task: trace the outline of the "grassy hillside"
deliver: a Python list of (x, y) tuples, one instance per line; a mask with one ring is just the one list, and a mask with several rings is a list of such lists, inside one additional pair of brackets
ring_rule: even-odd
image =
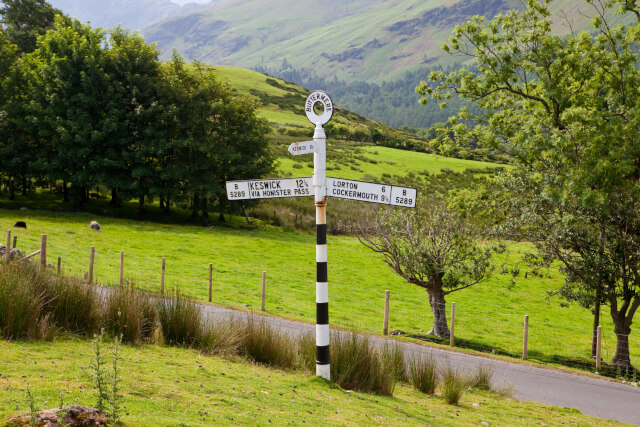
[[(57, 256), (61, 256), (63, 273), (81, 276), (88, 268), (90, 246), (96, 246), (95, 278), (102, 283), (118, 283), (120, 251), (125, 250), (125, 278), (127, 282), (155, 292), (159, 291), (162, 256), (167, 258), (166, 291), (177, 288), (202, 301), (208, 297), (208, 265), (213, 263), (213, 301), (219, 304), (248, 309), (259, 308), (262, 271), (267, 271), (267, 313), (315, 322), (315, 237), (311, 234), (287, 232), (275, 227), (247, 230), (218, 227), (210, 229), (191, 226), (163, 225), (78, 214), (0, 210), (0, 229), (7, 230), (19, 219), (27, 222), (28, 230), (13, 229), (21, 250), (29, 254), (37, 249), (40, 233), (48, 234), (48, 259), (55, 267)], [(574, 305), (569, 306), (556, 299), (548, 297), (547, 291), (557, 288), (562, 280), (558, 272), (550, 271), (540, 276), (519, 277), (513, 285), (509, 275), (501, 275), (499, 266), (495, 276), (487, 282), (448, 297), (448, 302), (456, 301), (456, 344), (487, 352), (519, 357), (521, 351), (522, 321), (525, 314), (530, 315), (529, 358), (540, 362), (593, 368), (590, 358), (591, 312)], [(390, 328), (423, 337), (433, 323), (426, 293), (422, 289), (406, 283), (389, 269), (376, 254), (366, 249), (354, 238), (333, 236), (329, 240), (329, 275), (332, 325), (381, 333), (385, 290), (391, 290)], [(604, 344), (602, 357), (610, 361), (616, 346), (610, 319), (603, 309)], [(519, 264), (519, 258), (526, 249), (525, 245), (513, 244), (505, 258), (496, 260), (508, 270), (517, 265), (524, 273), (526, 266)], [(634, 332), (631, 336), (632, 363), (640, 358), (640, 336)], [(92, 232), (87, 225), (94, 218), (103, 225), (103, 233)], [(331, 201), (329, 213), (331, 223), (338, 202)], [(307, 222), (307, 229), (311, 232), (312, 224)]]
[[(396, 387), (394, 397), (383, 397), (345, 391), (314, 377), (262, 367), (245, 361), (203, 356), (195, 351), (154, 345), (124, 346), (122, 356), (122, 386), (126, 414), (123, 418), (124, 425), (137, 426), (284, 425), (317, 424), (322, 420), (322, 425), (424, 425), (433, 423), (438, 425), (475, 426), (484, 421), (491, 425), (510, 424), (526, 424), (600, 426), (621, 425), (615, 422), (601, 420), (583, 415), (577, 411), (518, 401), (495, 394), (478, 391), (466, 392), (459, 406), (448, 406), (441, 397), (427, 397), (403, 385)], [(12, 415), (29, 413), (25, 389), (29, 386), (36, 407), (41, 409), (58, 407), (61, 394), (65, 404), (93, 405), (95, 401), (84, 369), (89, 363), (92, 351), (90, 342), (64, 337), (54, 342), (0, 342), (0, 366), (3, 372), (0, 387), (0, 421)]]
[[(337, 77), (345, 81), (361, 80), (374, 81), (391, 80), (410, 70), (432, 64), (444, 66), (461, 61), (443, 53), (439, 48), (456, 25), (476, 15), (494, 16), (498, 12), (521, 6), (520, 2), (513, 0), (401, 0), (393, 2), (353, 0), (348, 2), (334, 1), (318, 3), (313, 1), (281, 0), (266, 2), (258, 0), (241, 0), (214, 5), (201, 11), (168, 19), (145, 30), (145, 38), (154, 42), (167, 54), (175, 47), (189, 59), (247, 67), (287, 68), (286, 64), (321, 77)], [(556, 0), (551, 7), (556, 16), (554, 28), (558, 34), (567, 34), (571, 28), (578, 30), (588, 27), (592, 11), (580, 0)], [(567, 25), (566, 16), (572, 25)]]

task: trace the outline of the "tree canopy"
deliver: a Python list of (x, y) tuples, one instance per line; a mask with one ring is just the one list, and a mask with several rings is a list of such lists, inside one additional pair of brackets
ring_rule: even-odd
[[(576, 33), (563, 37), (553, 35), (549, 0), (528, 0), (524, 10), (502, 13), (486, 24), (479, 16), (457, 27), (451, 39), (443, 48), (452, 54), (475, 58), (477, 73), (464, 69), (450, 73), (434, 72), (416, 90), (427, 98), (442, 101), (455, 94), (478, 104), (484, 113), (473, 116), (463, 109), (449, 120), (454, 142), (474, 141), (507, 152), (513, 157), (515, 168), (504, 176), (502, 198), (495, 201), (503, 216), (503, 227), (515, 236), (530, 240), (538, 249), (537, 256), (546, 263), (558, 260), (568, 274), (562, 295), (589, 305), (601, 299), (609, 304), (618, 342), (613, 364), (629, 365), (628, 337), (633, 316), (640, 305), (640, 226), (640, 142), (637, 135), (640, 101), (640, 73), (637, 68), (640, 43), (640, 27), (609, 24), (616, 2), (588, 1), (593, 11), (593, 31)], [(633, 1), (623, 1), (620, 13), (638, 10)]]

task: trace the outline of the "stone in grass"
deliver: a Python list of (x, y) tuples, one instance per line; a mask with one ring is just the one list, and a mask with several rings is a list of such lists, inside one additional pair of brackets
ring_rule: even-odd
[[(107, 417), (101, 412), (94, 408), (83, 406), (77, 406), (68, 406), (62, 409), (65, 414), (63, 421), (63, 426), (76, 427), (107, 427)], [(58, 422), (61, 409), (57, 408), (39, 412), (36, 416), (35, 421), (35, 425), (39, 427), (62, 427)], [(26, 426), (31, 425), (31, 420), (29, 415), (10, 417), (8, 426)]]

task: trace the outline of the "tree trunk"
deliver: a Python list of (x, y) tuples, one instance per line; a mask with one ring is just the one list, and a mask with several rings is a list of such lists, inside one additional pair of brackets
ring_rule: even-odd
[(428, 288), (429, 300), (431, 306), (434, 319), (434, 324), (432, 329), (428, 334), (432, 334), (438, 337), (448, 337), (450, 334), (448, 327), (446, 313), (446, 304), (444, 292), (439, 286), (434, 288)]
[(8, 182), (9, 194), (9, 200), (14, 200), (15, 196), (15, 189), (14, 182), (12, 178), (10, 178)]
[(630, 360), (629, 343), (629, 336), (631, 332), (631, 328), (624, 325), (624, 319), (621, 323), (623, 324), (619, 325), (618, 319), (614, 319), (614, 330), (617, 340), (615, 354), (611, 362), (612, 365), (621, 367), (632, 368)]
[(600, 311), (600, 305), (599, 294), (595, 303), (594, 308), (593, 332), (592, 340), (591, 353), (591, 358), (594, 359), (596, 358), (597, 342), (597, 330), (599, 325)]
[(141, 213), (145, 212), (145, 208), (144, 204), (145, 202), (144, 195), (140, 195), (139, 198), (139, 205), (138, 209), (139, 213)]
[[(247, 223), (250, 224), (252, 224), (250, 220), (246, 211), (246, 209), (243, 205), (242, 210), (244, 215)], [(297, 213), (296, 215), (296, 226), (297, 224)]]
[(28, 178), (24, 177), (22, 179), (22, 194), (23, 196), (27, 196), (28, 192), (28, 184), (27, 179)]
[(111, 198), (110, 205), (118, 207), (120, 203), (119, 204), (119, 200), (117, 188), (113, 187), (112, 189), (111, 187)]
[(159, 207), (161, 210), (164, 209), (164, 199), (165, 198), (161, 197), (159, 199)]
[(68, 187), (67, 182), (63, 180), (63, 201), (65, 202), (69, 202), (69, 191)]

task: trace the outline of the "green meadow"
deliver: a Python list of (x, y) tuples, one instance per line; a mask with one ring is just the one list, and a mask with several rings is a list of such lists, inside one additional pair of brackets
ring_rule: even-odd
[[(13, 229), (19, 248), (28, 255), (38, 249), (41, 234), (48, 235), (47, 260), (55, 268), (60, 256), (62, 273), (81, 276), (88, 270), (90, 247), (96, 247), (94, 277), (100, 284), (115, 285), (119, 283), (120, 251), (124, 251), (124, 282), (152, 292), (160, 292), (162, 257), (166, 258), (165, 293), (176, 290), (201, 301), (208, 300), (209, 264), (212, 264), (212, 303), (249, 310), (260, 310), (262, 271), (267, 273), (266, 310), (268, 314), (315, 322), (315, 236), (311, 233), (285, 231), (279, 227), (265, 225), (255, 228), (210, 227), (164, 224), (103, 217), (82, 213), (0, 210), (0, 229), (10, 229), (17, 220), (26, 220), (28, 229)], [(456, 302), (456, 345), (492, 354), (516, 357), (521, 356), (523, 315), (530, 315), (529, 359), (537, 362), (594, 370), (590, 360), (591, 312), (576, 305), (568, 305), (547, 294), (561, 285), (562, 277), (557, 271), (548, 271), (539, 276), (521, 274), (512, 284), (510, 275), (500, 273), (515, 266), (526, 271), (519, 258), (527, 249), (527, 245), (511, 243), (507, 254), (496, 260), (497, 268), (492, 278), (486, 282), (447, 297), (447, 303)], [(382, 330), (385, 289), (391, 292), (390, 329), (402, 331), (418, 339), (431, 340), (425, 335), (432, 325), (432, 316), (425, 290), (402, 280), (374, 253), (365, 248), (354, 237), (330, 236), (329, 242), (330, 321), (333, 326), (380, 334)], [(603, 309), (604, 333), (603, 358), (608, 361), (613, 355), (615, 340), (607, 313)], [(640, 338), (632, 333), (631, 340), (632, 362), (640, 357)], [(87, 224), (94, 219), (102, 223), (103, 233), (93, 232)]]
[[(121, 360), (122, 374), (121, 390), (124, 398), (123, 425), (148, 426), (276, 425), (431, 425), (474, 426), (484, 422), (490, 425), (558, 425), (605, 426), (621, 424), (585, 416), (577, 410), (546, 406), (529, 402), (521, 402), (494, 392), (466, 391), (458, 406), (447, 405), (441, 395), (429, 396), (419, 393), (406, 384), (397, 385), (393, 397), (385, 397), (344, 390), (323, 380), (300, 373), (271, 369), (237, 358), (227, 359), (205, 356), (196, 351), (156, 345), (122, 346)], [(62, 398), (64, 404), (95, 405), (95, 396), (85, 370), (92, 357), (91, 342), (67, 336), (61, 336), (52, 342), (0, 342), (0, 419), (4, 420), (13, 415), (29, 415), (29, 407), (25, 392), (28, 386), (37, 409), (57, 408)]]

